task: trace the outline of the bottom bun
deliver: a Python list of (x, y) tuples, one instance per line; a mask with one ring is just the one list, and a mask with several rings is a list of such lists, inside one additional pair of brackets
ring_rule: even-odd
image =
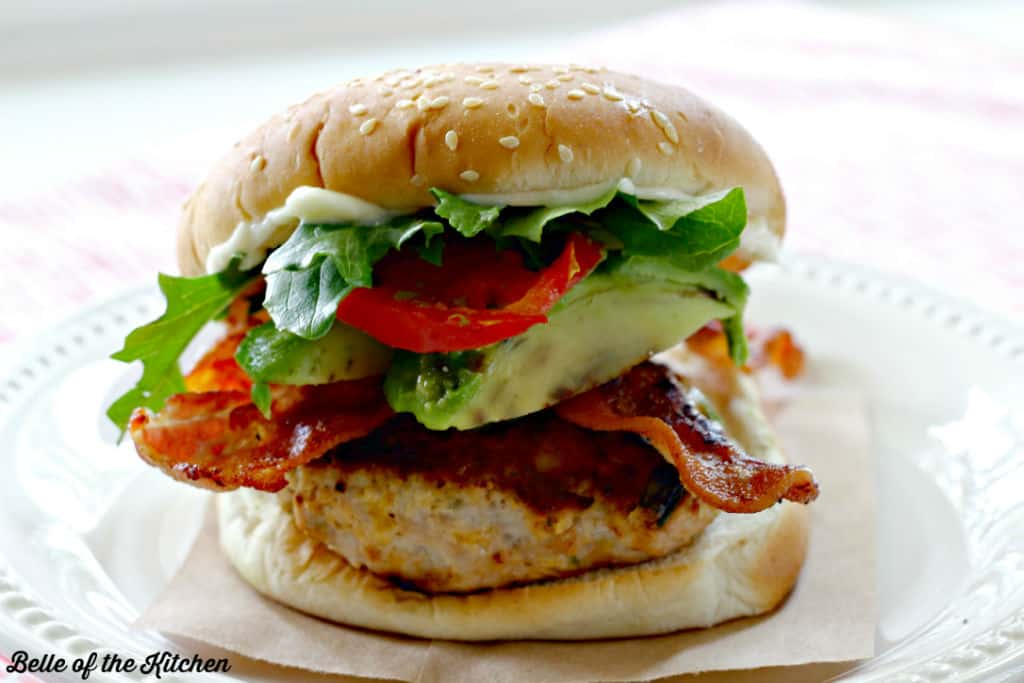
[[(574, 640), (651, 635), (716, 624), (732, 619), (764, 613), (779, 604), (794, 585), (806, 554), (808, 526), (807, 507), (785, 501), (757, 514), (719, 514), (693, 543), (671, 555), (640, 564), (591, 571), (575, 577), (468, 594), (426, 594), (408, 590), (351, 564), (299, 530), (278, 495), (244, 489), (217, 496), (221, 547), (243, 578), (264, 595), (307, 613), (335, 622), (420, 637), (457, 640), (537, 639)], [(752, 454), (766, 460), (781, 461), (751, 380), (737, 373), (730, 394), (719, 408), (732, 435)]]

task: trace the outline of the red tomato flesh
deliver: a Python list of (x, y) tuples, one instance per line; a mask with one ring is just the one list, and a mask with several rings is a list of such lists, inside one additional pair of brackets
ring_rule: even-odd
[(340, 303), (337, 314), (339, 319), (366, 332), (386, 345), (421, 353), (457, 351), (479, 348), (521, 334), (534, 325), (547, 322), (546, 312), (574, 285), (593, 270), (603, 257), (601, 248), (579, 233), (570, 235), (558, 259), (539, 272), (530, 271), (523, 263), (521, 254), (513, 250), (498, 251), (489, 239), (458, 241), (446, 246), (443, 266), (437, 267), (408, 252), (394, 253), (382, 260), (375, 271), (377, 286), (353, 290)]

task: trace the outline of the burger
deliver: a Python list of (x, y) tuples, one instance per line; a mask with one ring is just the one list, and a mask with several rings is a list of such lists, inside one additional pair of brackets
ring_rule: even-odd
[[(186, 203), (178, 232), (179, 277), (159, 276), (167, 312), (129, 334), (115, 359), (142, 362), (142, 378), (107, 411), (111, 420), (129, 435), (142, 459), (178, 481), (215, 491), (221, 548), (243, 579), (265, 596), (330, 621), (417, 636), (460, 640), (605, 638), (669, 632), (766, 612), (780, 603), (795, 583), (807, 549), (806, 506), (819, 492), (810, 470), (785, 463), (765, 422), (750, 371), (753, 363), (742, 317), (748, 289), (739, 272), (751, 262), (773, 258), (784, 232), (785, 205), (776, 174), (759, 144), (731, 118), (684, 89), (594, 67), (462, 64), (384, 73), (327, 90), (275, 117), (230, 149)], [(212, 324), (221, 334), (185, 376), (179, 361), (200, 330)]]

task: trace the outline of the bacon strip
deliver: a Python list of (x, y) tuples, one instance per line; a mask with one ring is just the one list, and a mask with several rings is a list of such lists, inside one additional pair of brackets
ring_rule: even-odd
[(170, 398), (159, 413), (137, 408), (128, 428), (141, 458), (175, 479), (204, 488), (220, 491), (248, 487), (275, 492), (286, 486), (285, 473), (318, 458), (336, 445), (367, 435), (393, 415), (383, 396), (380, 376), (323, 385), (272, 387), (273, 403), (271, 419), (265, 419), (244, 391), (217, 391), (178, 394)]
[[(805, 361), (804, 351), (791, 332), (783, 328), (756, 329), (748, 327), (747, 333), (750, 358), (743, 370), (750, 371), (772, 366), (776, 367), (784, 378), (793, 379), (803, 372)], [(729, 355), (727, 340), (721, 325), (718, 321), (712, 321), (687, 338), (686, 343), (688, 348), (719, 368), (732, 369), (732, 361)]]
[(268, 321), (270, 316), (262, 309), (254, 313), (250, 309), (249, 297), (258, 292), (264, 286), (261, 279), (232, 302), (223, 321), (228, 332), (206, 352), (185, 378), (187, 392), (234, 391), (249, 393), (252, 381), (235, 360), (235, 353), (249, 330)]
[(185, 378), (185, 385), (188, 392), (195, 393), (218, 391), (249, 392), (251, 388), (251, 380), (235, 359), (236, 350), (246, 335), (246, 331), (226, 335), (207, 351)]
[(713, 507), (728, 512), (754, 513), (763, 510), (783, 499), (807, 504), (818, 496), (818, 488), (810, 469), (762, 462), (747, 455), (699, 411), (696, 406), (672, 380), (667, 369), (652, 363), (643, 363), (622, 377), (557, 405), (554, 410), (565, 420), (595, 431), (630, 431), (642, 436), (670, 463), (679, 471), (681, 483), (692, 493)]

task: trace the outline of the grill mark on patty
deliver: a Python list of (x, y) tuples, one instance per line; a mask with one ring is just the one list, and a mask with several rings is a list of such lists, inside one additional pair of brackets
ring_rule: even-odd
[[(636, 435), (626, 432), (594, 432), (576, 426), (546, 412), (469, 431), (429, 431), (407, 415), (397, 416), (367, 437), (341, 445), (307, 467), (330, 466), (337, 468), (339, 476), (337, 486), (343, 489), (346, 471), (385, 471), (403, 479), (416, 474), (440, 488), (449, 485), (492, 488), (513, 493), (526, 505), (540, 514), (589, 508), (597, 495), (625, 514), (651, 499), (651, 482), (666, 464), (657, 452)], [(660, 497), (652, 512), (652, 522), (662, 522), (671, 512)], [(672, 509), (687, 496), (684, 488), (673, 499)]]

